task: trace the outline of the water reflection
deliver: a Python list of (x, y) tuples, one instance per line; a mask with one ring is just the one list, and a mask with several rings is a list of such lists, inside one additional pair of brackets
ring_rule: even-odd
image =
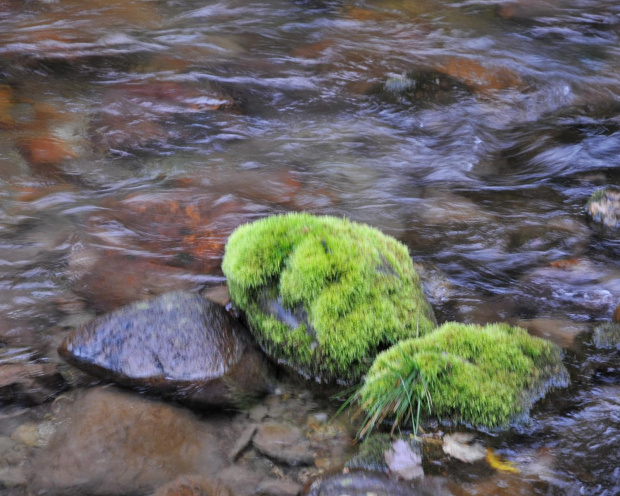
[[(483, 323), (503, 320), (518, 323), (574, 352), (583, 346), (577, 337), (597, 322), (608, 320), (620, 300), (618, 234), (587, 222), (581, 209), (594, 188), (620, 182), (619, 34), (620, 10), (613, 1), (409, 2), (401, 0), (329, 1), (116, 1), (0, 2), (0, 305), (5, 319), (0, 323), (0, 365), (46, 366), (57, 361), (54, 349), (66, 329), (96, 313), (175, 288), (198, 290), (222, 284), (220, 264), (226, 237), (240, 224), (270, 214), (294, 210), (343, 216), (375, 225), (406, 243), (425, 276), (425, 286), (441, 318)], [(540, 479), (528, 491), (564, 491), (573, 481), (587, 494), (618, 494), (620, 483), (612, 448), (617, 439), (617, 377), (612, 375), (603, 388), (586, 381), (576, 386), (577, 407), (541, 417), (526, 443), (503, 446), (517, 459), (540, 458)], [(475, 471), (480, 493), (495, 493), (504, 482), (516, 494), (519, 478), (506, 482)], [(80, 387), (91, 383), (62, 370), (68, 385)], [(41, 373), (52, 384), (57, 370), (31, 370), (31, 377)], [(549, 433), (541, 445), (531, 446), (539, 432)]]

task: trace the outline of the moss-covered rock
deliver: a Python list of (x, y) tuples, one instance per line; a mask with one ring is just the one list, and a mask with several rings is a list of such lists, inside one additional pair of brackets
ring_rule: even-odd
[(240, 227), (229, 238), (222, 267), (227, 278), (232, 301), (244, 312), (255, 336), (262, 346), (273, 358), (294, 368), (306, 376), (325, 381), (355, 381), (367, 370), (377, 352), (403, 339), (426, 334), (436, 326), (433, 311), (426, 299), (406, 247), (396, 240), (371, 227), (333, 217), (295, 213), (267, 218)]
[[(419, 339), (410, 339), (401, 342), (377, 356), (358, 394), (358, 398), (363, 408), (372, 414), (369, 421), (376, 423), (383, 418), (392, 418), (402, 404), (413, 405), (414, 415), (418, 401), (422, 406), (421, 413), (426, 416), (488, 428), (502, 427), (519, 418), (526, 418), (533, 403), (553, 387), (565, 387), (568, 383), (568, 374), (562, 363), (560, 349), (548, 341), (530, 336), (524, 329), (503, 324), (482, 326), (452, 323), (446, 323), (433, 332)], [(421, 380), (407, 380), (416, 371)], [(404, 422), (410, 419), (402, 414), (398, 420)], [(425, 407), (430, 396), (430, 411)]]
[(614, 186), (610, 186), (605, 188), (596, 190), (591, 196), (588, 201), (585, 208), (588, 215), (594, 221), (600, 223), (609, 228), (620, 228), (620, 188)]

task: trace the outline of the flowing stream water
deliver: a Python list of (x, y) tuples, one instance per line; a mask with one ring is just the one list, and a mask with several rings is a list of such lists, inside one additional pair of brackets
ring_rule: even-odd
[[(478, 494), (620, 494), (620, 364), (616, 350), (594, 350), (588, 336), (593, 327), (610, 319), (620, 300), (620, 235), (587, 221), (583, 206), (596, 188), (620, 183), (620, 4), (611, 0), (415, 0), (220, 0), (28, 0), (0, 0), (0, 363), (52, 363), (62, 331), (125, 303), (176, 288), (196, 290), (221, 286), (225, 282), (220, 265), (227, 236), (240, 224), (275, 213), (298, 211), (341, 216), (372, 225), (404, 242), (424, 275), (425, 288), (439, 319), (478, 323), (502, 321), (518, 324), (564, 348), (573, 386), (539, 406), (529, 424), (490, 438), (496, 449), (521, 466), (521, 476), (507, 481), (504, 473), (458, 466), (443, 473)], [(8, 402), (1, 407), (0, 435), (8, 437), (30, 409)], [(4, 481), (6, 491), (27, 491), (26, 487)]]

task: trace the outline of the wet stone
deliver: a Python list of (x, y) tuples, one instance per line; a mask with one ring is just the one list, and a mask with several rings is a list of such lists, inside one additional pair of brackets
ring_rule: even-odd
[(153, 494), (153, 496), (234, 496), (230, 489), (216, 481), (210, 480), (200, 476), (193, 475), (191, 476), (181, 476), (162, 487)]
[(109, 388), (95, 388), (74, 394), (74, 402), (67, 402), (57, 414), (58, 427), (47, 446), (39, 451), (29, 465), (28, 478), (32, 494), (64, 495), (69, 494), (111, 495), (132, 494), (147, 494), (181, 474), (197, 474), (207, 477), (213, 477), (221, 467), (222, 454), (218, 452), (217, 434), (220, 428), (215, 424), (201, 422), (188, 410)]
[(267, 416), (269, 411), (267, 407), (263, 403), (255, 406), (250, 410), (249, 415), (250, 420), (257, 422), (259, 422)]
[(59, 373), (56, 365), (50, 364), (22, 363), (9, 363), (0, 366), (0, 403), (11, 403), (16, 402), (28, 405), (35, 405), (40, 404), (54, 397), (64, 389), (65, 385), (63, 378)]
[(197, 289), (197, 285), (186, 278), (187, 272), (178, 268), (159, 264), (140, 259), (118, 255), (107, 256), (94, 252), (84, 250), (71, 254), (69, 278), (73, 280), (73, 290), (80, 296), (84, 297), (98, 312), (105, 313), (136, 301), (145, 299), (168, 292), (182, 290), (189, 291)]
[(333, 475), (312, 484), (307, 496), (366, 496), (371, 495), (378, 496), (450, 496), (454, 494), (451, 484), (440, 478), (429, 478), (413, 482), (399, 481), (388, 477), (387, 475), (375, 472), (357, 471)]
[(8, 437), (4, 436), (0, 436), (0, 456), (1, 456), (11, 450), (16, 445), (15, 441)]
[(7, 489), (18, 487), (26, 486), (28, 481), (24, 474), (22, 467), (11, 467), (9, 468), (4, 468), (0, 469), (0, 487), (9, 488)]
[(174, 292), (143, 302), (138, 302), (93, 320), (68, 336), (59, 349), (59, 354), (70, 363), (92, 374), (125, 386), (138, 387), (151, 393), (162, 394), (194, 405), (240, 406), (267, 391), (269, 378), (269, 366), (266, 359), (254, 344), (247, 331), (220, 306), (192, 293)]
[(255, 433), (258, 428), (257, 424), (250, 424), (244, 429), (230, 451), (228, 457), (230, 461), (236, 460), (239, 456), (250, 444)]
[(260, 425), (259, 429), (253, 439), (253, 444), (257, 450), (269, 457), (292, 466), (301, 465), (309, 465), (313, 463), (314, 457), (311, 451), (310, 442), (299, 428), (291, 424), (278, 422), (267, 422)]
[(296, 496), (301, 493), (302, 487), (298, 484), (292, 481), (269, 478), (262, 481), (257, 488), (257, 492), (259, 495), (270, 496)]
[(20, 426), (12, 433), (11, 438), (13, 441), (29, 446), (36, 446), (38, 443), (38, 431), (36, 423), (27, 423)]

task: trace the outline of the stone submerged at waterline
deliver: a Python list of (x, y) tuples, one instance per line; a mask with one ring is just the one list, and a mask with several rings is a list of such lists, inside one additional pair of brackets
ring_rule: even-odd
[(248, 332), (220, 306), (196, 294), (185, 292), (171, 292), (147, 301), (137, 302), (95, 319), (75, 330), (60, 346), (59, 354), (71, 364), (95, 376), (126, 386), (176, 399), (191, 406), (241, 407), (253, 399), (266, 393), (270, 385), (271, 369), (268, 360), (256, 346)]

